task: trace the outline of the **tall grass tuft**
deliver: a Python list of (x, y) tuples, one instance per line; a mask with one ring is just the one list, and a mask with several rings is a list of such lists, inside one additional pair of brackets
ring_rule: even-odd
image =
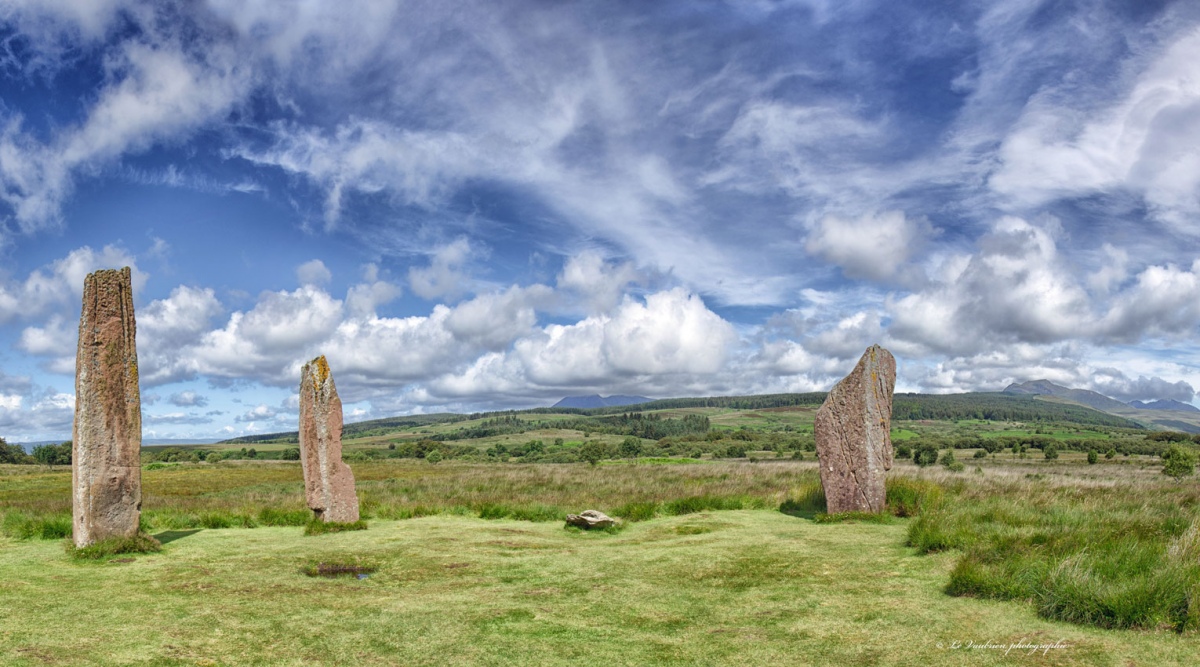
[(73, 529), (71, 516), (58, 514), (54, 515), (35, 517), (19, 512), (12, 512), (5, 515), (1, 528), (6, 535), (15, 539), (25, 540), (30, 539), (59, 539), (71, 536)]
[(952, 571), (945, 592), (958, 596), (1032, 600), (1042, 617), (1107, 628), (1171, 628), (1181, 631), (1200, 625), (1200, 513), (1193, 498), (1130, 485), (1120, 489), (1049, 484), (1036, 480), (956, 488), (948, 498), (929, 502), (909, 528), (908, 543), (922, 553), (958, 548), (964, 551)]
[(311, 536), (350, 531), (366, 530), (368, 526), (365, 521), (361, 520), (346, 523), (338, 522), (327, 522), (316, 519), (312, 519), (305, 526), (304, 535)]
[(116, 555), (136, 553), (151, 553), (161, 551), (162, 546), (159, 541), (144, 533), (140, 532), (132, 537), (116, 537), (100, 540), (90, 545), (81, 548), (77, 547), (69, 540), (65, 542), (65, 548), (69, 557), (76, 560), (104, 560)]

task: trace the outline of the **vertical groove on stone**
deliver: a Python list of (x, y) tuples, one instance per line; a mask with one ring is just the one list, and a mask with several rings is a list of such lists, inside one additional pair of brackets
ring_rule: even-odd
[(76, 546), (82, 547), (110, 537), (133, 537), (139, 529), (141, 500), (140, 467), (141, 428), (140, 395), (136, 348), (136, 328), (133, 305), (130, 267), (119, 270), (101, 270), (88, 275), (85, 279), (80, 322), (76, 366), (76, 400), (73, 430), (72, 480), (73, 536)]
[(895, 358), (885, 349), (875, 345), (868, 348), (852, 372), (832, 389), (816, 415), (814, 428), (822, 485), (825, 491), (828, 513), (852, 511), (877, 512), (884, 510), (886, 495), (885, 478), (893, 463), (890, 429), (895, 373)]
[(359, 521), (359, 509), (352, 470), (342, 461), (341, 440), (343, 425), (342, 406), (327, 361), (323, 355), (303, 365), (300, 387), (299, 441), (307, 504), (321, 520), (328, 522), (349, 523)]

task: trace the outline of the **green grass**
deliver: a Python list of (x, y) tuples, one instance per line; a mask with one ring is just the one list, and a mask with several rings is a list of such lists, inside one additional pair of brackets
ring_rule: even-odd
[[(1197, 640), (1172, 633), (1113, 631), (1040, 619), (1032, 605), (947, 596), (942, 591), (955, 555), (916, 556), (903, 545), (906, 526), (853, 523), (819, 525), (769, 510), (696, 513), (635, 523), (617, 535), (564, 531), (562, 525), (444, 515), (413, 520), (372, 522), (371, 530), (307, 539), (292, 527), (203, 530), (166, 543), (162, 553), (87, 565), (67, 560), (55, 542), (0, 540), (0, 663), (7, 665), (531, 665), (957, 665), (1194, 665)], [(951, 649), (954, 642), (1016, 642), (1063, 643), (1046, 655)], [(306, 576), (301, 569), (322, 564), (378, 567), (368, 578)]]
[(119, 555), (152, 553), (161, 551), (162, 545), (158, 540), (144, 533), (140, 532), (132, 537), (113, 537), (100, 540), (83, 547), (77, 547), (69, 540), (65, 542), (65, 547), (68, 557), (76, 561), (105, 560)]
[(1190, 630), (1200, 627), (1200, 490), (1193, 485), (1118, 485), (1051, 484), (1041, 477), (1002, 482), (963, 484), (950, 488), (942, 499), (929, 504), (909, 528), (908, 543), (922, 552), (961, 550), (945, 590), (951, 595), (1012, 600), (1032, 600), (1043, 617), (1111, 628)]
[[(352, 463), (363, 519), (405, 519), (435, 514), (466, 515), (557, 522), (567, 514), (593, 509), (620, 516), (618, 509), (631, 504), (655, 504), (654, 515), (718, 507), (735, 508), (776, 507), (801, 480), (814, 480), (813, 463), (785, 461), (753, 464), (686, 460), (689, 464), (592, 466), (573, 464), (470, 464), (446, 461), (433, 466), (420, 461), (396, 460)], [(312, 513), (305, 506), (301, 469), (298, 462), (241, 462), (213, 464), (174, 464), (157, 470), (143, 470), (143, 524), (150, 531), (208, 528), (305, 525)], [(19, 470), (23, 465), (0, 470), (0, 530), (9, 536), (27, 538), (42, 530), (43, 523), (70, 516), (70, 469)]]
[(353, 522), (329, 522), (313, 519), (308, 522), (305, 526), (304, 535), (308, 536), (312, 536), (354, 531), (362, 531), (368, 528), (366, 521), (360, 520)]

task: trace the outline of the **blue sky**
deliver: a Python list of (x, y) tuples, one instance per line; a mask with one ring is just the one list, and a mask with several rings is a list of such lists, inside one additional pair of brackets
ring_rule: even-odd
[(19, 442), (70, 436), (74, 355), (83, 276), (98, 268), (134, 266), (145, 437), (204, 438), (293, 429), (300, 365), (320, 353), (329, 357), (350, 420), (417, 412), (536, 406), (581, 392), (670, 396), (824, 390), (851, 368), (865, 347), (878, 341), (897, 354), (902, 392), (998, 391), (1011, 382), (1044, 378), (1122, 398), (1195, 400), (1200, 364), (1200, 8), (1194, 2), (922, 2), (804, 0), (789, 2), (178, 2), (0, 0), (0, 436)]

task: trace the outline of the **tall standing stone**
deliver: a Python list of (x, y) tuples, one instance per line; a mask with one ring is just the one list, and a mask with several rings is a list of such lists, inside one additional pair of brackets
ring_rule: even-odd
[(893, 462), (890, 428), (896, 368), (895, 359), (886, 349), (874, 344), (868, 348), (852, 372), (833, 388), (818, 411), (815, 420), (815, 438), (820, 467), (820, 475), (829, 513), (853, 511), (881, 512), (885, 504), (885, 476)]
[(111, 537), (135, 537), (139, 528), (141, 499), (140, 453), (141, 443), (140, 397), (130, 267), (119, 270), (100, 270), (85, 278), (76, 363), (76, 395), (72, 458), (73, 510), (73, 540), (80, 548)]
[(307, 503), (317, 517), (326, 522), (351, 523), (359, 520), (359, 507), (352, 470), (342, 460), (341, 438), (343, 427), (343, 410), (328, 364), (323, 355), (304, 365), (300, 385), (300, 407), (299, 440)]

